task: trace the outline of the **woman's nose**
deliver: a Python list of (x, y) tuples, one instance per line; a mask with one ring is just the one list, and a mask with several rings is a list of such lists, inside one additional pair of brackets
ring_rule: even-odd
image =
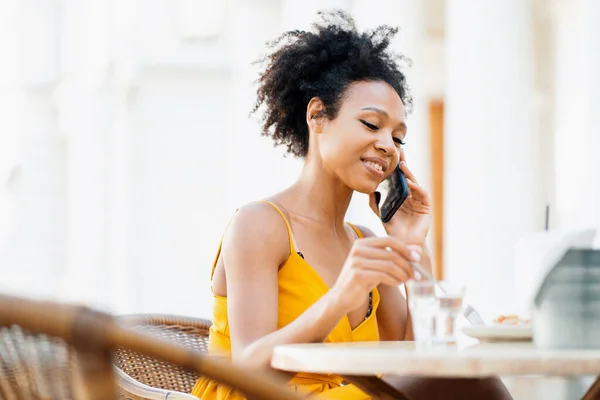
[(393, 154), (396, 149), (393, 139), (390, 135), (382, 135), (382, 137), (376, 142), (375, 147), (382, 152), (387, 155), (389, 155)]

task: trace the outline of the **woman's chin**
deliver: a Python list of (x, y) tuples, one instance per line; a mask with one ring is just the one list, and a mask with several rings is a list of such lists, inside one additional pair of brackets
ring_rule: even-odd
[(364, 182), (364, 183), (356, 185), (353, 189), (354, 191), (365, 194), (370, 194), (375, 192), (378, 186), (379, 185), (372, 183), (374, 182)]

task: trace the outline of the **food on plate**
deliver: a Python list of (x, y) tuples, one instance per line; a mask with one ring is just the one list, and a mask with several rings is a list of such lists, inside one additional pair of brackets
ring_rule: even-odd
[(529, 324), (531, 319), (527, 319), (521, 318), (517, 315), (501, 315), (492, 321), (494, 322), (492, 323), (499, 324), (510, 325)]

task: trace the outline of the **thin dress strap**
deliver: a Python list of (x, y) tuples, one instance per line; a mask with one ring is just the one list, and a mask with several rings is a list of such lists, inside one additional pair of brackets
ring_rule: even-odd
[[(249, 204), (256, 203), (264, 203), (269, 205), (275, 209), (279, 214), (282, 218), (286, 226), (288, 233), (290, 250), (290, 254), (296, 252), (296, 243), (289, 222), (280, 208), (273, 203), (265, 200), (250, 202)], [(216, 256), (215, 256), (210, 276), (212, 282), (213, 277), (218, 261), (222, 248), (223, 235), (221, 241), (218, 248)], [(226, 231), (231, 221), (227, 224)], [(236, 209), (236, 212), (240, 209)]]
[(358, 238), (363, 238), (364, 236), (360, 229), (353, 224), (349, 222), (346, 222), (354, 231), (357, 234)]
[[(227, 229), (231, 223), (233, 217), (232, 217), (226, 226), (225, 230), (221, 238), (217, 251), (216, 255), (214, 259), (210, 275), (210, 281), (212, 282), (215, 270), (221, 253), (224, 236)], [(237, 208), (234, 215), (237, 214), (238, 209)], [(212, 283), (211, 285), (211, 292), (212, 290)]]
[(289, 222), (285, 215), (280, 208), (273, 203), (269, 201), (265, 200), (261, 200), (254, 203), (259, 202), (267, 204), (273, 207), (279, 214), (282, 218), (286, 226), (288, 233), (289, 242), (290, 250), (290, 254), (296, 252), (296, 248), (297, 248), (294, 236)]

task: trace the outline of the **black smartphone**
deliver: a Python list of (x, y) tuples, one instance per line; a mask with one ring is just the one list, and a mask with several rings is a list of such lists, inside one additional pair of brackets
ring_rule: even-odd
[(393, 216), (403, 203), (409, 197), (409, 191), (404, 174), (400, 168), (400, 164), (398, 164), (392, 173), (383, 181), (380, 184), (376, 190), (380, 195), (378, 205), (379, 208), (381, 221), (385, 223), (389, 222)]

